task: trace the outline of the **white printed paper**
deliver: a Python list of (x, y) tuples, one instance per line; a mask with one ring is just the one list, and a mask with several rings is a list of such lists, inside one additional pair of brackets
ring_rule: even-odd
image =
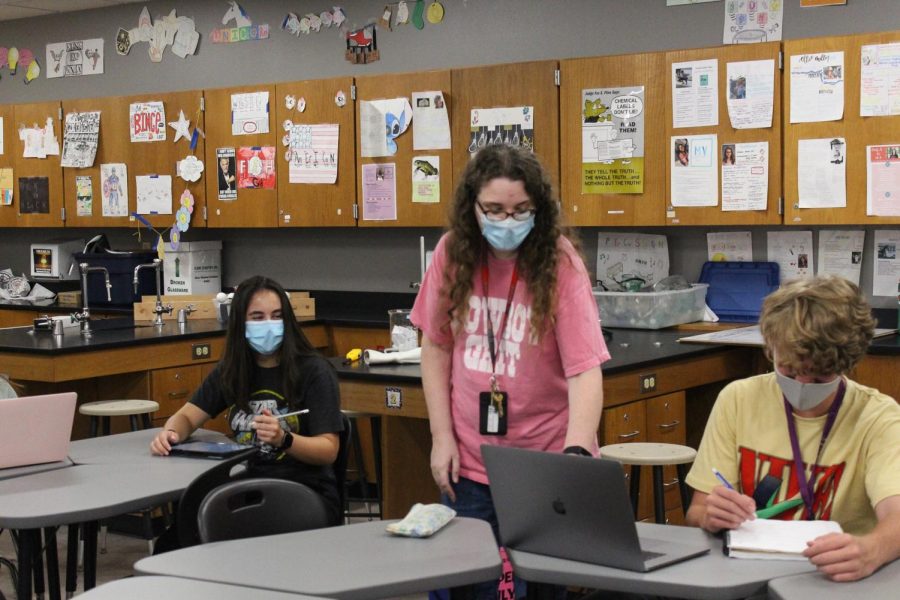
[(780, 280), (782, 282), (801, 277), (808, 277), (813, 275), (813, 254), (812, 231), (769, 231), (767, 235), (767, 261), (772, 262), (777, 262), (779, 266)]
[(900, 262), (897, 251), (900, 246), (900, 230), (875, 230), (875, 239), (874, 243), (875, 253), (873, 264), (873, 296), (897, 296), (900, 301)]
[(819, 262), (816, 274), (829, 274), (841, 276), (859, 286), (861, 268), (865, 237), (865, 230), (820, 230), (819, 235)]
[(289, 183), (303, 183), (334, 184), (337, 178), (338, 162), (339, 130), (339, 124), (293, 124), (289, 136)]
[(888, 146), (867, 146), (867, 216), (900, 216), (900, 143)]
[(61, 160), (61, 167), (87, 168), (93, 166), (98, 144), (101, 112), (97, 111), (79, 113), (67, 113), (65, 117), (63, 139), (63, 150)]
[(642, 279), (645, 285), (651, 285), (669, 275), (669, 256), (666, 236), (659, 235), (599, 232), (598, 237), (597, 270), (597, 278), (607, 290), (618, 291), (622, 289), (621, 282), (636, 277)]
[(147, 142), (166, 141), (166, 125), (164, 104), (160, 101), (152, 101), (150, 102), (134, 103), (130, 104), (129, 117), (130, 138), (131, 142)]
[(844, 51), (826, 53), (793, 55), (790, 61), (790, 123), (830, 121), (840, 120), (843, 116), (844, 106)]
[(798, 184), (798, 202), (800, 208), (846, 207), (845, 142), (844, 138), (825, 138), (798, 140), (797, 168)]
[(172, 214), (171, 175), (138, 175), (136, 181), (137, 214)]
[(19, 137), (23, 144), (23, 158), (46, 158), (47, 156), (60, 154), (59, 143), (54, 131), (53, 118), (48, 116), (43, 127), (36, 124), (29, 126), (24, 126), (19, 129)]
[(785, 0), (729, 0), (723, 3), (725, 7), (725, 15), (723, 33), (723, 44), (759, 43), (771, 41), (778, 41), (782, 39), (783, 4)]
[(712, 126), (718, 125), (718, 59), (672, 63), (672, 84), (673, 128)]
[(732, 127), (736, 129), (767, 128), (772, 126), (774, 98), (774, 59), (727, 63), (728, 88), (727, 93), (727, 107)]
[(887, 116), (900, 114), (900, 43), (879, 45), (866, 45), (862, 47), (861, 54), (860, 116)]
[(127, 166), (123, 163), (101, 164), (101, 182), (102, 216), (107, 217), (127, 216), (128, 212), (128, 183)]
[(737, 262), (752, 262), (752, 237), (751, 232), (732, 232), (711, 232), (707, 234), (708, 260), (714, 262), (728, 261)]
[(102, 74), (104, 70), (104, 42), (103, 38), (92, 39), (46, 44), (46, 78), (72, 77), (76, 76)]
[(695, 136), (672, 136), (671, 141), (671, 161), (670, 204), (674, 206), (718, 206), (718, 175), (719, 155), (716, 135), (697, 135)]
[(407, 130), (413, 119), (413, 112), (408, 99), (404, 97), (384, 100), (360, 101), (360, 131), (361, 157), (378, 157), (393, 156), (397, 150), (396, 138), (403, 134)]
[(269, 132), (269, 91), (237, 94), (231, 94), (232, 128), (232, 135), (244, 135), (263, 134)]
[(493, 144), (505, 144), (528, 149), (534, 151), (534, 106), (518, 106), (483, 109), (472, 109), (470, 113), (470, 138), (468, 150), (471, 157), (485, 146)]
[(725, 144), (722, 147), (722, 186), (722, 211), (763, 210), (767, 209), (768, 187), (768, 159), (769, 151), (768, 142)]
[(413, 132), (413, 149), (417, 151), (431, 149), (451, 149), (451, 140), (448, 114), (443, 93), (439, 91), (426, 91), (424, 92), (413, 92), (412, 96)]

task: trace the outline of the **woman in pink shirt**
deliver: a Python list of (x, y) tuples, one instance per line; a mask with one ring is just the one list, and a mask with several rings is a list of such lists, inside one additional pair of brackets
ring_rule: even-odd
[(600, 364), (610, 358), (601, 333), (597, 308), (583, 259), (561, 224), (558, 205), (548, 175), (532, 152), (506, 145), (484, 147), (469, 163), (456, 192), (448, 230), (437, 246), (412, 313), (412, 320), (423, 332), (422, 377), (432, 436), (431, 470), (445, 502), (460, 514), (489, 520), (496, 531), (496, 520), (480, 449), (482, 444), (506, 445), (545, 451), (595, 455), (598, 450), (596, 434), (602, 410), (602, 379)]

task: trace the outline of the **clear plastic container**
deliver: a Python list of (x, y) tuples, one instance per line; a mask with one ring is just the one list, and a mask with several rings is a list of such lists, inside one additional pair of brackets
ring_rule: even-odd
[(391, 347), (399, 351), (411, 350), (418, 347), (418, 329), (414, 326), (410, 320), (411, 309), (394, 309), (388, 311), (391, 340)]
[(602, 324), (607, 327), (635, 328), (640, 329), (657, 329), (702, 320), (704, 313), (707, 284), (693, 284), (690, 289), (655, 292), (609, 292), (594, 290), (594, 294), (598, 307)]

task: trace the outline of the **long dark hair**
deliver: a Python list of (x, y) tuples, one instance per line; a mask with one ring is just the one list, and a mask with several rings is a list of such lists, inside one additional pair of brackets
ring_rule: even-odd
[(284, 325), (284, 335), (282, 343), (278, 351), (282, 373), (282, 390), (289, 405), (300, 380), (299, 365), (301, 358), (318, 354), (300, 329), (285, 291), (280, 284), (269, 278), (257, 275), (249, 278), (239, 284), (232, 301), (224, 353), (220, 362), (221, 388), (226, 397), (245, 412), (250, 412), (249, 403), (251, 375), (255, 365), (254, 353), (245, 337), (245, 326), (247, 309), (252, 298), (257, 292), (268, 290), (277, 294), (281, 302), (282, 318)]

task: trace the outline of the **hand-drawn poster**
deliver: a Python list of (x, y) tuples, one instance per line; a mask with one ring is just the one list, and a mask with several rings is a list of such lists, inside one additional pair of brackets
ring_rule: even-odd
[(900, 43), (862, 46), (861, 57), (860, 116), (887, 116), (900, 114)]
[(598, 237), (597, 268), (597, 279), (606, 290), (615, 291), (622, 291), (636, 280), (640, 287), (653, 284), (669, 275), (669, 256), (666, 236), (629, 233), (611, 233), (599, 232)]
[(768, 187), (768, 142), (724, 144), (721, 151), (722, 196), (722, 211), (763, 210), (767, 209)]
[(76, 194), (76, 215), (79, 217), (87, 217), (92, 216), (93, 212), (92, 199), (93, 201), (93, 189), (91, 176), (75, 176)]
[(136, 180), (136, 213), (141, 214), (172, 214), (172, 194), (171, 175), (137, 175)]
[(236, 159), (237, 165), (237, 189), (275, 189), (276, 183), (276, 169), (275, 165), (276, 155), (274, 146), (266, 146), (264, 147), (240, 147), (237, 151)]
[(673, 128), (712, 126), (718, 125), (718, 59), (672, 63), (672, 86)]
[(232, 135), (248, 135), (269, 133), (269, 95), (268, 91), (260, 92), (231, 94), (232, 128)]
[(19, 133), (19, 138), (23, 143), (23, 158), (38, 158), (43, 159), (50, 155), (60, 155), (59, 143), (54, 130), (53, 117), (48, 116), (43, 127), (33, 123), (31, 126), (20, 126)]
[(113, 217), (128, 216), (128, 184), (127, 165), (123, 163), (101, 164), (101, 183), (102, 217)]
[(0, 168), (0, 206), (10, 206), (13, 201), (14, 181), (13, 168)]
[(237, 199), (236, 174), (236, 160), (234, 148), (217, 148), (218, 199), (222, 201), (232, 201)]
[(507, 144), (534, 150), (534, 106), (520, 106), (506, 108), (472, 109), (470, 115), (470, 143), (468, 147), (468, 151), (471, 157), (485, 146), (493, 144)]
[(900, 143), (892, 145), (867, 146), (867, 216), (900, 216)]
[(644, 142), (644, 86), (635, 86), (624, 88), (582, 89), (582, 194), (609, 193), (639, 194), (643, 192)]
[(900, 246), (900, 230), (875, 230), (874, 244), (875, 254), (873, 265), (873, 296), (897, 296), (900, 300), (900, 255), (898, 255), (898, 246)]
[(19, 212), (22, 214), (49, 214), (50, 210), (49, 197), (49, 179), (46, 177), (21, 177), (18, 179), (19, 189)]
[(718, 202), (718, 148), (716, 135), (697, 135), (693, 136), (672, 136), (671, 157), (671, 170), (670, 205), (675, 206), (716, 206)]
[(46, 78), (72, 77), (76, 76), (102, 74), (104, 70), (104, 41), (102, 38), (46, 44)]
[(819, 247), (819, 262), (817, 274), (831, 274), (841, 276), (857, 285), (860, 283), (861, 266), (864, 248), (865, 230), (821, 230), (818, 235)]
[(293, 124), (289, 136), (289, 183), (326, 184), (334, 184), (337, 178), (339, 134), (339, 124)]
[(798, 139), (797, 169), (798, 185), (798, 203), (800, 208), (819, 208), (846, 207), (845, 138), (825, 138), (823, 139)]
[(772, 126), (774, 98), (775, 67), (773, 59), (753, 61), (730, 62), (726, 65), (728, 82), (727, 97), (727, 107), (732, 127), (736, 129), (767, 128)]
[(403, 97), (398, 98), (368, 101), (361, 101), (360, 106), (360, 121), (359, 125), (361, 150), (361, 157), (382, 157), (395, 155), (398, 148), (396, 139), (408, 129), (413, 119), (413, 112), (408, 99)]
[(812, 277), (814, 270), (812, 231), (769, 231), (767, 235), (767, 261), (772, 262), (777, 262), (779, 266), (780, 281), (785, 282), (800, 277)]
[(839, 120), (843, 117), (844, 105), (844, 51), (813, 54), (792, 55), (790, 62), (790, 123), (829, 121)]
[(728, 0), (724, 3), (725, 13), (723, 33), (723, 44), (760, 43), (770, 41), (778, 41), (782, 39), (783, 5), (785, 0)]
[(142, 103), (131, 103), (130, 108), (130, 136), (131, 142), (147, 142), (166, 141), (166, 125), (164, 105), (160, 100)]
[(447, 149), (451, 148), (451, 138), (448, 113), (443, 93), (439, 91), (412, 92), (413, 104), (413, 150)]
[(61, 160), (61, 167), (85, 168), (93, 166), (97, 149), (101, 115), (100, 111), (78, 113), (67, 113), (65, 118), (63, 136), (63, 150)]
[(707, 234), (708, 260), (712, 262), (732, 261), (737, 262), (749, 262), (753, 260), (752, 247), (752, 236), (750, 231), (732, 231), (727, 232), (711, 232)]
[(362, 165), (363, 186), (362, 190), (363, 196), (363, 220), (397, 220), (396, 187), (396, 163), (371, 163)]
[(412, 202), (421, 203), (436, 203), (440, 202), (440, 156), (415, 156), (412, 160)]

